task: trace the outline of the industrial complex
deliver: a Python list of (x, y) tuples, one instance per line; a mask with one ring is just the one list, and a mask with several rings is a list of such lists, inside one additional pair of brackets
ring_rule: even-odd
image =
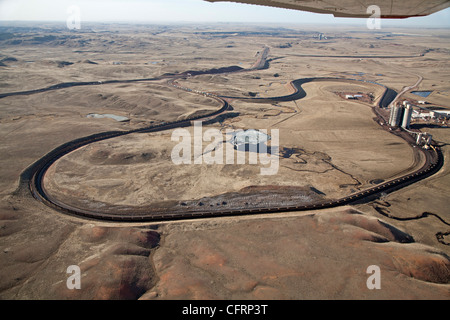
[[(399, 128), (412, 135), (415, 139), (417, 145), (427, 149), (431, 146), (432, 140), (432, 135), (428, 133), (424, 133), (417, 130), (412, 130), (411, 125), (412, 121), (428, 121), (433, 120), (437, 123), (443, 126), (447, 126), (447, 121), (450, 117), (450, 112), (446, 111), (439, 111), (439, 112), (420, 106), (412, 104), (409, 100), (403, 100), (402, 102), (396, 103), (389, 106), (390, 110), (389, 125), (391, 128)], [(421, 112), (425, 110), (429, 112)]]

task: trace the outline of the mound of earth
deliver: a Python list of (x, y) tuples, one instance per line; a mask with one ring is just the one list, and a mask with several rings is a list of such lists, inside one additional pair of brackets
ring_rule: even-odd
[[(433, 248), (414, 242), (412, 236), (382, 220), (364, 215), (352, 209), (342, 209), (301, 216), (294, 216), (214, 222), (193, 222), (190, 227), (179, 224), (166, 225), (163, 229), (165, 245), (155, 252), (154, 261), (160, 280), (143, 298), (177, 299), (449, 299), (450, 260), (447, 255)], [(374, 265), (380, 268), (380, 289), (369, 289), (367, 283), (371, 274), (367, 269)]]

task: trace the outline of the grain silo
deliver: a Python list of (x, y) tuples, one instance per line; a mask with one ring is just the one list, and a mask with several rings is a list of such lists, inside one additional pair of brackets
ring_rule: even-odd
[(410, 127), (410, 123), (412, 114), (412, 110), (413, 110), (410, 104), (406, 104), (406, 110), (405, 108), (402, 123), (402, 127), (406, 129), (407, 129)]
[(397, 127), (401, 123), (404, 110), (404, 108), (400, 106), (394, 105), (391, 108), (390, 118), (389, 121), (389, 125), (393, 127)]

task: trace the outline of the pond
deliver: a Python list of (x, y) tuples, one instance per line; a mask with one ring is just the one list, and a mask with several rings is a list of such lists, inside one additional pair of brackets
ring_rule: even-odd
[(270, 147), (266, 145), (267, 140), (268, 141), (272, 139), (269, 135), (254, 129), (248, 129), (250, 130), (239, 131), (232, 133), (231, 143), (233, 143), (235, 149), (241, 151), (253, 152), (262, 153), (270, 153)]
[(423, 97), (427, 97), (434, 91), (414, 91), (410, 92), (412, 93), (419, 96)]

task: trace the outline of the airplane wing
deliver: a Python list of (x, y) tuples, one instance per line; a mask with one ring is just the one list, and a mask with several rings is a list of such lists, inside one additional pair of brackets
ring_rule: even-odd
[[(347, 17), (364, 18), (371, 17), (373, 13), (382, 18), (404, 18), (422, 16), (426, 16), (444, 9), (450, 6), (450, 0), (338, 0), (270, 0), (205, 0), (211, 2), (234, 2), (267, 6), (313, 12), (318, 13), (332, 14), (336, 17)], [(379, 12), (367, 8), (373, 5), (380, 7)]]

